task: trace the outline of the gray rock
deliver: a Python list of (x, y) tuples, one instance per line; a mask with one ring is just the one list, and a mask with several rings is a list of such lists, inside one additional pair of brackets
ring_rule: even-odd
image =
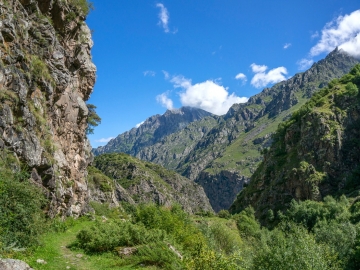
[(29, 265), (24, 262), (19, 260), (9, 259), (0, 259), (0, 269), (3, 270), (35, 270), (29, 266)]

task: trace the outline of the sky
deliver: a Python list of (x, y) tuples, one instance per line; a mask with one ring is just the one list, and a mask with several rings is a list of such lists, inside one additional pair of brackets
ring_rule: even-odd
[(92, 0), (95, 8), (89, 15), (86, 21), (93, 33), (94, 46), (92, 50), (93, 61), (97, 67), (97, 79), (92, 96), (88, 102), (97, 106), (96, 111), (103, 121), (89, 137), (92, 147), (104, 145), (112, 138), (139, 125), (150, 116), (183, 106), (197, 107), (219, 115), (225, 114), (232, 104), (246, 102), (248, 98), (275, 84), (309, 68), (316, 61), (322, 59), (337, 46), (360, 59), (360, 2), (356, 0), (246, 0), (166, 0), (162, 1), (144, 0)]

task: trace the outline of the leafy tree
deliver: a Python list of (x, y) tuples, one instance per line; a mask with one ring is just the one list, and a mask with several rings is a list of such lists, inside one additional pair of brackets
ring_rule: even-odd
[(95, 111), (97, 107), (95, 105), (91, 104), (87, 104), (88, 112), (88, 116), (87, 120), (88, 126), (86, 130), (86, 134), (93, 134), (94, 132), (94, 127), (98, 126), (101, 123), (101, 119), (99, 115)]

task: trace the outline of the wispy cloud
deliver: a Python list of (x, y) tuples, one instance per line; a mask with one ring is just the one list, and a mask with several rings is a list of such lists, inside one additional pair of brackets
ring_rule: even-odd
[(316, 31), (315, 32), (311, 34), (311, 39), (314, 39), (319, 37), (319, 33), (320, 32)]
[(95, 142), (106, 143), (113, 139), (114, 139), (114, 137), (110, 137), (108, 138), (103, 138), (96, 140), (95, 141)]
[(304, 58), (302, 59), (297, 62), (298, 68), (300, 70), (305, 70), (309, 68), (314, 62), (312, 59), (308, 59)]
[(359, 40), (360, 26), (360, 10), (357, 10), (348, 15), (341, 16), (328, 23), (324, 27), (321, 32), (321, 39), (315, 46), (311, 48), (310, 52), (310, 56), (314, 56), (318, 55), (322, 53), (328, 53), (337, 47), (344, 50), (350, 54), (356, 57), (360, 57), (360, 44)]
[(167, 81), (170, 77), (169, 72), (168, 72), (164, 70), (162, 70), (162, 71), (164, 75), (164, 77)]
[(176, 30), (175, 30), (171, 32), (169, 28), (169, 25), (170, 15), (166, 7), (161, 3), (157, 3), (156, 6), (156, 7), (160, 8), (160, 11), (158, 15), (159, 19), (158, 25), (162, 26), (162, 29), (163, 27), (165, 33), (174, 33), (174, 34), (178, 31)]
[(164, 107), (170, 110), (173, 109), (173, 102), (168, 96), (169, 93), (167, 92), (161, 94), (156, 97), (157, 102), (158, 102)]
[(143, 121), (135, 125), (136, 128), (140, 127), (145, 121)]
[(243, 82), (244, 85), (247, 81), (247, 78), (245, 74), (243, 73), (238, 73), (235, 77), (235, 79), (240, 80)]
[(143, 72), (144, 76), (148, 76), (153, 77), (157, 74), (156, 73), (155, 71), (148, 70)]
[(288, 49), (292, 44), (290, 43), (286, 43), (283, 47), (284, 49)]
[(268, 67), (264, 65), (258, 65), (254, 63), (250, 65), (250, 66), (255, 74), (251, 81), (251, 85), (252, 85), (257, 88), (265, 87), (269, 84), (273, 84), (287, 79), (284, 75), (288, 73), (286, 68), (284, 67), (280, 67), (272, 69), (267, 72), (265, 71), (269, 68)]
[(235, 103), (242, 103), (247, 102), (248, 98), (246, 97), (238, 97), (233, 93), (229, 95), (228, 89), (219, 84), (219, 80), (208, 80), (204, 82), (193, 84), (192, 83), (191, 79), (188, 79), (183, 76), (179, 75), (180, 76), (173, 76), (170, 80), (174, 85), (175, 88), (179, 88), (183, 90), (179, 93), (181, 104), (184, 106), (189, 106), (193, 107), (200, 108), (207, 111), (217, 115), (222, 115), (226, 113), (231, 106)]

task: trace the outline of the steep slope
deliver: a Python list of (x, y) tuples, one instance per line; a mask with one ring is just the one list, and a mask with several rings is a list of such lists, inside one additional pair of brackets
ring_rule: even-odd
[[(113, 153), (109, 154), (105, 154), (95, 157), (94, 164), (95, 168), (90, 168), (89, 175), (89, 183), (93, 191), (91, 196), (93, 200), (102, 201), (110, 201), (116, 204), (119, 201), (126, 201), (130, 203), (147, 203), (152, 202), (161, 205), (170, 206), (175, 203), (182, 205), (183, 209), (190, 213), (194, 213), (204, 211), (212, 211), (212, 209), (202, 187), (174, 172), (165, 169), (159, 165), (138, 160), (138, 159), (123, 153)], [(102, 176), (101, 172), (107, 176)]]
[(91, 60), (90, 50), (92, 46), (90, 31), (84, 21), (89, 8), (86, 1), (36, 0), (16, 0), (12, 1), (0, 1), (0, 100), (0, 148), (8, 150), (31, 170), (31, 177), (37, 184), (46, 188), (51, 203), (48, 213), (51, 217), (57, 214), (79, 215), (86, 205), (87, 195), (85, 178), (90, 151), (86, 135), (88, 110), (85, 103), (92, 91), (95, 80), (96, 69)]
[(359, 61), (336, 49), (324, 59), (315, 64), (306, 72), (297, 74), (290, 79), (279, 83), (270, 88), (266, 88), (260, 93), (250, 98), (246, 104), (236, 104), (231, 107), (228, 113), (224, 116), (224, 120), (199, 141), (192, 152), (179, 163), (177, 171), (200, 184), (204, 189), (209, 198), (214, 210), (227, 209), (231, 205), (237, 194), (249, 179), (262, 159), (261, 150), (271, 145), (271, 135), (276, 129), (279, 123), (290, 117), (291, 113), (305, 103), (312, 94), (332, 79), (340, 77), (352, 68)]
[(192, 122), (200, 120), (205, 117), (209, 116), (213, 116), (212, 114), (200, 109), (189, 107), (183, 107), (179, 109), (168, 110), (162, 115), (155, 115), (150, 117), (137, 128), (134, 128), (127, 132), (121, 134), (104, 146), (92, 150), (95, 155), (99, 155), (104, 153), (121, 152), (130, 154), (134, 156), (142, 155), (140, 152), (145, 148), (153, 145), (159, 142), (168, 135), (183, 129)]
[(292, 199), (301, 200), (320, 200), (325, 196), (331, 194), (345, 194), (358, 197), (360, 188), (360, 97), (359, 93), (360, 83), (360, 64), (358, 64), (346, 75), (339, 80), (333, 80), (328, 86), (316, 94), (287, 121), (280, 125), (273, 137), (274, 143), (266, 153), (263, 161), (252, 177), (249, 185), (239, 195), (231, 208), (231, 212), (236, 213), (250, 204), (255, 208), (257, 216), (264, 221), (270, 209), (274, 212), (287, 208)]

